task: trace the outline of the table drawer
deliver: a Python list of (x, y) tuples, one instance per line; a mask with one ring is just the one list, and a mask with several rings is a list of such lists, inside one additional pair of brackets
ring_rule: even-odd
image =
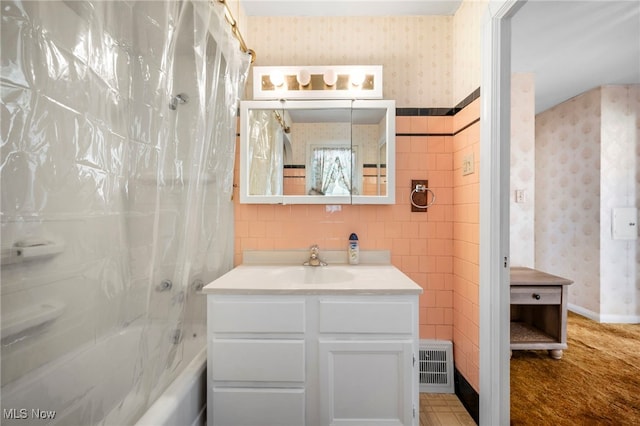
[(541, 305), (556, 305), (561, 303), (562, 286), (546, 286), (542, 287), (538, 286), (512, 286), (510, 294), (510, 304)]

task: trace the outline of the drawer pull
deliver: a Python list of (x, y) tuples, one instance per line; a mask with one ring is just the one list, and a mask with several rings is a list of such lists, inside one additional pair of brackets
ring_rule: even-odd
[(535, 293), (531, 295), (533, 296), (532, 297), (537, 300), (540, 300), (541, 297), (540, 294)]

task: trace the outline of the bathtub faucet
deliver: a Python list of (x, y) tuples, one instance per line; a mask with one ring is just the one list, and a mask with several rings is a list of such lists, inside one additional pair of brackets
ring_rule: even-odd
[(305, 266), (327, 266), (327, 263), (320, 260), (319, 255), (319, 246), (317, 245), (312, 245), (310, 248), (310, 256), (308, 261), (303, 264)]

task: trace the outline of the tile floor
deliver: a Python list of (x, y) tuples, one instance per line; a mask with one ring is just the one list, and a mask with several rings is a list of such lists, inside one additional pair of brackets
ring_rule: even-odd
[(476, 426), (476, 424), (455, 394), (444, 394), (420, 393), (420, 426)]

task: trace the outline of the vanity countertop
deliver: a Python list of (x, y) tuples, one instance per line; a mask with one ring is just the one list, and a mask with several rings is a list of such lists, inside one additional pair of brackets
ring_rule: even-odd
[(245, 294), (249, 295), (272, 294), (293, 294), (297, 295), (320, 294), (363, 295), (422, 294), (422, 288), (397, 268), (391, 265), (369, 265), (365, 264), (355, 265), (349, 265), (341, 264), (317, 267), (296, 265), (292, 266), (284, 265), (260, 265), (252, 264), (238, 266), (204, 287), (202, 291), (206, 294)]

